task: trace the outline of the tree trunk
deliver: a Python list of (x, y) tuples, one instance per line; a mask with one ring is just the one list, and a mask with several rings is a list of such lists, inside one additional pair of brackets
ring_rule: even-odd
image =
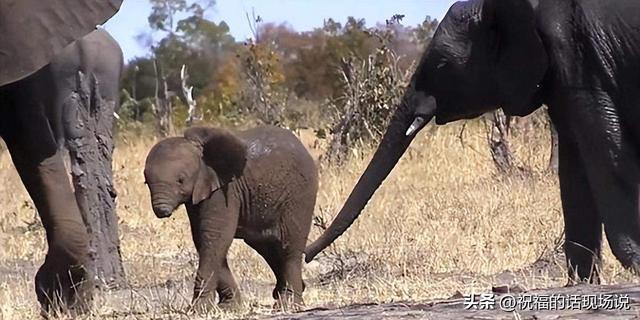
[(161, 136), (165, 137), (173, 133), (172, 112), (171, 94), (168, 89), (166, 77), (158, 65), (157, 59), (154, 63), (154, 67), (156, 80), (155, 101), (153, 105), (153, 109), (158, 125), (158, 130)]
[(492, 112), (491, 127), (487, 139), (494, 164), (499, 173), (504, 174), (512, 173), (515, 168), (514, 158), (509, 147), (508, 139), (509, 129), (508, 117), (499, 110)]
[(63, 112), (65, 131), (65, 140), (69, 155), (71, 167), (71, 174), (76, 198), (90, 237), (90, 270), (92, 270), (98, 284), (105, 288), (117, 287), (125, 283), (125, 275), (121, 258), (115, 200), (116, 194), (113, 183), (112, 166), (113, 141), (112, 133), (113, 119), (117, 101), (109, 101), (102, 99), (99, 91), (98, 80), (93, 74), (86, 75), (79, 71), (77, 75), (76, 90), (65, 104)]

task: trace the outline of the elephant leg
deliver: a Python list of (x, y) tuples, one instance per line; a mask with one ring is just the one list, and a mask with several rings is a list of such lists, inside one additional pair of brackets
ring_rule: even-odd
[(638, 197), (640, 193), (638, 188), (639, 184), (637, 181), (631, 182), (625, 180), (630, 178), (634, 178), (635, 174), (629, 171), (629, 176), (625, 177), (625, 173), (621, 172), (606, 178), (608, 182), (602, 185), (597, 192), (601, 202), (600, 209), (603, 213), (602, 218), (606, 235), (612, 251), (614, 255), (621, 263), (624, 267), (637, 275), (640, 275), (640, 222)]
[(257, 251), (264, 259), (270, 267), (276, 278), (276, 284), (274, 289), (272, 293), (273, 298), (277, 300), (280, 292), (286, 288), (286, 281), (283, 270), (284, 270), (281, 257), (282, 255), (281, 248), (274, 243), (259, 243), (247, 242), (247, 244)]
[(621, 263), (626, 268), (640, 276), (640, 222), (638, 210), (639, 206), (638, 200), (639, 190), (637, 181), (634, 184), (623, 182), (622, 172), (615, 178), (607, 178), (608, 182), (600, 187), (597, 192), (600, 204), (600, 211), (603, 212), (602, 217), (606, 236), (614, 255)]
[(272, 293), (273, 297), (276, 301), (273, 307), (276, 310), (297, 310), (305, 304), (302, 298), (302, 293), (304, 289), (304, 283), (302, 280), (302, 250), (293, 250), (289, 247), (285, 248), (282, 243), (274, 243), (264, 248), (262, 255), (268, 263), (276, 276), (276, 285)]
[(232, 308), (240, 304), (242, 299), (241, 298), (237, 284), (228, 265), (226, 257), (223, 261), (221, 268), (219, 272), (217, 286), (216, 290), (218, 294), (219, 298), (219, 305), (222, 307), (230, 307)]
[(640, 194), (640, 166), (639, 151), (630, 132), (623, 121), (615, 114), (594, 114), (594, 110), (615, 110), (632, 108), (633, 106), (620, 108), (614, 104), (613, 100), (603, 92), (577, 94), (573, 99), (577, 102), (572, 117), (572, 132), (576, 139), (583, 165), (587, 173), (590, 187), (609, 243), (613, 253), (623, 266), (640, 275), (640, 208), (638, 198)]
[(199, 253), (200, 258), (194, 286), (194, 290), (192, 302), (195, 308), (201, 311), (207, 311), (216, 304), (216, 293), (219, 285), (219, 281), (223, 267), (223, 262), (225, 258), (228, 248), (220, 248), (218, 252), (212, 252), (217, 249), (206, 249), (202, 252)]
[(272, 296), (276, 301), (273, 307), (274, 310), (295, 310), (304, 304), (302, 297), (302, 292), (304, 288), (301, 271), (302, 267), (302, 250), (295, 250), (296, 253), (290, 253), (292, 250), (291, 246), (285, 248), (282, 242), (260, 242), (256, 241), (252, 242), (246, 242), (259, 253), (266, 261), (272, 270), (276, 279), (276, 284), (272, 292)]
[(582, 282), (599, 283), (599, 270), (601, 258), (602, 225), (590, 187), (585, 169), (576, 146), (568, 135), (559, 137), (559, 176), (564, 220), (565, 242), (564, 246), (568, 271), (569, 283)]
[(285, 304), (285, 308), (298, 309), (305, 304), (302, 298), (302, 293), (304, 289), (304, 284), (302, 278), (302, 251), (298, 250), (294, 252), (290, 251), (284, 255), (283, 268), (283, 273), (287, 286), (283, 290), (279, 292), (278, 302), (281, 304)]
[[(194, 237), (198, 239), (199, 266), (197, 271), (194, 289), (193, 302), (196, 308), (203, 310), (207, 310), (215, 304), (215, 292), (221, 284), (220, 281), (230, 287), (234, 287), (237, 294), (237, 287), (234, 280), (232, 286), (228, 281), (233, 279), (226, 263), (226, 257), (234, 237), (237, 226), (237, 219), (232, 219), (228, 218), (237, 215), (238, 208), (233, 209), (208, 210), (206, 207), (200, 216), (201, 218), (198, 224), (199, 230), (195, 233)], [(219, 194), (215, 193), (211, 196), (221, 199), (210, 199), (207, 201), (220, 200), (215, 203), (226, 203), (221, 191)]]
[(92, 287), (87, 269), (83, 266), (88, 260), (88, 234), (74, 196), (61, 154), (58, 149), (46, 117), (35, 108), (24, 107), (19, 112), (11, 125), (4, 124), (4, 131), (3, 135), (15, 166), (30, 196), (33, 200), (46, 231), (48, 249), (44, 263), (37, 272), (35, 287), (38, 299), (45, 313), (57, 312), (68, 308), (69, 312), (84, 313), (91, 298)]
[(229, 241), (229, 245), (225, 247), (217, 246), (214, 248), (207, 248), (200, 253), (199, 266), (196, 275), (193, 298), (192, 302), (194, 303), (195, 307), (203, 311), (209, 310), (212, 306), (216, 304), (215, 294), (220, 284), (220, 280), (224, 281), (228, 279), (221, 278), (224, 263), (231, 241)]
[[(284, 287), (277, 288), (278, 292), (274, 292), (274, 297), (277, 301), (276, 308), (280, 309), (299, 310), (304, 304), (302, 294), (305, 288), (304, 282), (302, 279), (302, 256), (304, 251), (307, 238), (311, 225), (315, 203), (315, 199), (311, 200), (305, 196), (303, 196), (295, 200), (289, 208), (283, 208), (282, 216), (290, 218), (280, 227), (285, 230), (286, 238), (282, 239), (277, 245), (280, 253), (279, 256), (281, 267), (280, 271), (285, 283)], [(311, 192), (302, 192), (301, 194), (306, 195)]]

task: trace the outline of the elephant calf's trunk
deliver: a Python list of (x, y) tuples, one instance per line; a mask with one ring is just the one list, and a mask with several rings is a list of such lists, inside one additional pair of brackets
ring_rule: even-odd
[(171, 216), (172, 212), (175, 210), (176, 206), (171, 204), (172, 201), (166, 200), (167, 197), (163, 195), (162, 196), (158, 195), (152, 195), (152, 208), (155, 214), (159, 218), (165, 218)]

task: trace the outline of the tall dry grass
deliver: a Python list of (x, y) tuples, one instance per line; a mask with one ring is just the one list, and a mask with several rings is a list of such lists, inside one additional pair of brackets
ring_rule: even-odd
[[(486, 146), (484, 128), (477, 122), (470, 122), (460, 139), (461, 123), (440, 127), (429, 126), (421, 133), (354, 225), (331, 247), (314, 262), (305, 266), (304, 277), (308, 287), (303, 295), (308, 307), (397, 300), (420, 300), (449, 297), (455, 293), (488, 290), (496, 280), (491, 275), (528, 266), (547, 253), (552, 252), (563, 227), (557, 177), (545, 173), (549, 151), (547, 131), (533, 131), (517, 137), (512, 145), (518, 159), (533, 169), (528, 177), (497, 177)], [(154, 142), (151, 138), (131, 137), (119, 140), (114, 158), (115, 181), (118, 192), (118, 209), (123, 259), (132, 289), (102, 294), (97, 298), (95, 311), (88, 318), (183, 318), (194, 317), (186, 312), (197, 262), (186, 215), (182, 208), (169, 219), (158, 220), (152, 212), (142, 173), (145, 156)], [(44, 233), (34, 217), (34, 209), (5, 152), (0, 157), (0, 209), (0, 319), (37, 319), (38, 315), (32, 281), (36, 268), (43, 260), (45, 250)], [(247, 307), (236, 313), (217, 312), (216, 316), (239, 317), (269, 313), (272, 302), (271, 293), (275, 280), (265, 262), (240, 240), (235, 240), (230, 253), (230, 263), (247, 303)], [(373, 150), (354, 150), (352, 160), (339, 168), (322, 168), (316, 214), (328, 221), (337, 212), (369, 160)], [(564, 285), (563, 274), (538, 273), (518, 277), (514, 280), (528, 287)], [(605, 282), (628, 281), (629, 277), (606, 248), (603, 278)], [(312, 148), (313, 143), (306, 132), (304, 140), (315, 155), (321, 151)], [(309, 239), (315, 239), (322, 231), (315, 226)]]

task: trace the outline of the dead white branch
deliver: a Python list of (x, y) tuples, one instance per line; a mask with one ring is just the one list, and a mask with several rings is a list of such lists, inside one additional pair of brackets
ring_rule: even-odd
[(180, 74), (181, 80), (181, 86), (184, 98), (188, 106), (188, 115), (186, 121), (186, 126), (191, 126), (194, 120), (200, 120), (196, 114), (197, 102), (193, 98), (192, 91), (193, 93), (193, 86), (190, 86), (187, 84), (189, 77), (187, 70), (186, 65), (183, 64)]

